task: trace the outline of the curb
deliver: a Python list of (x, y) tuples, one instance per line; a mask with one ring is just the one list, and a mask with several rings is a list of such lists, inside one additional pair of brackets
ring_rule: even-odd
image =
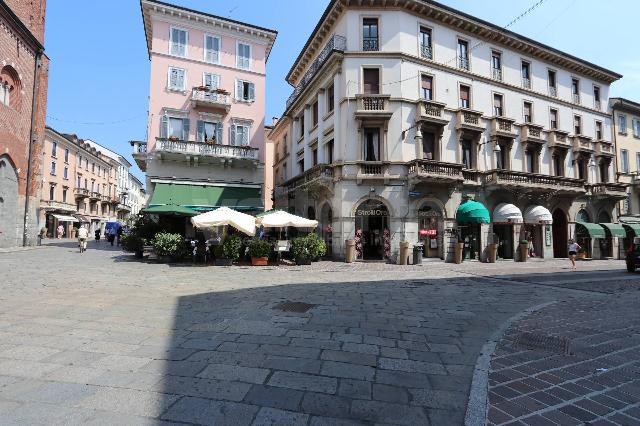
[(558, 301), (552, 301), (531, 307), (507, 319), (491, 336), (483, 346), (480, 354), (477, 360), (473, 375), (464, 424), (467, 426), (485, 426), (488, 407), (487, 401), (488, 397), (488, 378), (491, 356), (495, 352), (497, 345), (506, 331), (512, 323), (534, 312), (556, 303)]

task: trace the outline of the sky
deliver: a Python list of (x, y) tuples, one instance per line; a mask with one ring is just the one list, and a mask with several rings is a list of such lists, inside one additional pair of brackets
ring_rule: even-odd
[[(45, 50), (51, 61), (48, 87), (47, 124), (60, 132), (77, 134), (81, 138), (93, 140), (108, 148), (126, 156), (133, 165), (132, 172), (144, 182), (144, 176), (131, 157), (130, 140), (146, 140), (145, 134), (149, 91), (149, 64), (140, 9), (139, 0), (47, 0)], [(612, 84), (610, 96), (619, 96), (640, 101), (640, 57), (635, 48), (640, 3), (636, 0), (543, 0), (540, 5), (508, 28), (513, 31), (624, 75), (623, 79)], [(277, 30), (278, 35), (267, 65), (266, 121), (282, 114), (286, 100), (293, 89), (284, 78), (327, 5), (329, 0), (164, 0), (178, 5)], [(541, 0), (440, 0), (446, 5), (501, 26), (505, 26)]]

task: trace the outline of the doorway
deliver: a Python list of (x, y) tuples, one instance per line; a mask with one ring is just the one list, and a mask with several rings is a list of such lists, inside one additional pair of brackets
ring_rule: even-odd
[(553, 248), (554, 258), (567, 258), (568, 234), (568, 223), (566, 214), (560, 209), (555, 209), (552, 215), (553, 219), (552, 228)]
[(423, 244), (423, 257), (430, 258), (443, 258), (442, 248), (443, 244), (442, 232), (444, 228), (443, 221), (443, 215), (438, 207), (426, 204), (418, 210), (419, 241)]
[(329, 203), (325, 203), (321, 210), (320, 224), (321, 228), (322, 237), (326, 244), (327, 248), (327, 256), (332, 257), (332, 210)]
[(464, 244), (463, 257), (466, 260), (480, 260), (480, 248), (481, 244), (480, 237), (480, 224), (466, 224), (459, 226), (461, 239)]
[(513, 225), (505, 224), (493, 224), (493, 230), (495, 237), (494, 243), (498, 244), (497, 245), (497, 252), (498, 258), (503, 259), (514, 259), (514, 234)]
[(359, 257), (363, 260), (383, 260), (389, 256), (390, 246), (390, 236), (388, 226), (388, 210), (382, 202), (375, 200), (366, 200), (357, 207), (355, 216), (356, 234), (356, 250)]

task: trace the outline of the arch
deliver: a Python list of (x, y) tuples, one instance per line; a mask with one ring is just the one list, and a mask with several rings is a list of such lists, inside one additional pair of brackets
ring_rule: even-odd
[(7, 247), (17, 244), (17, 232), (16, 234), (18, 215), (18, 176), (17, 171), (13, 162), (9, 156), (5, 154), (0, 156), (0, 247)]
[(561, 208), (557, 208), (552, 212), (553, 221), (552, 228), (553, 250), (555, 258), (566, 258), (567, 254), (568, 234), (568, 216)]
[(18, 73), (11, 65), (5, 65), (0, 72), (0, 102), (17, 110), (19, 110), (21, 105), (21, 98), (20, 94), (22, 89), (21, 81)]
[(603, 210), (599, 212), (598, 216), (597, 223), (611, 223), (611, 216), (604, 210)]
[(582, 222), (589, 223), (591, 222), (591, 218), (587, 210), (583, 208), (579, 210), (576, 214), (575, 221), (578, 222)]
[(389, 213), (389, 216), (394, 216), (395, 212), (392, 207), (388, 200), (378, 195), (374, 194), (369, 194), (362, 197), (355, 202), (352, 206), (351, 213), (351, 217), (355, 217), (359, 206), (363, 203), (370, 200), (375, 200), (381, 202), (386, 208)]
[(383, 260), (390, 256), (390, 243), (389, 216), (390, 210), (386, 203), (379, 197), (370, 196), (359, 202), (354, 206), (354, 217), (356, 233), (356, 250), (358, 258), (366, 260)]
[(448, 218), (449, 216), (446, 210), (446, 206), (440, 199), (432, 197), (423, 197), (418, 199), (413, 203), (411, 212), (413, 216), (417, 216), (419, 211), (426, 205), (430, 204), (435, 207), (440, 211), (443, 218)]

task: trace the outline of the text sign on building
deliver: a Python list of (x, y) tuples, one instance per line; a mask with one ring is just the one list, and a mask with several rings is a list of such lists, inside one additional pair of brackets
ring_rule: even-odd
[(375, 216), (379, 217), (384, 216), (388, 216), (388, 211), (385, 209), (367, 208), (369, 209), (360, 209), (356, 210), (356, 216)]
[(419, 235), (424, 236), (436, 236), (437, 234), (437, 230), (433, 229), (423, 229), (419, 230)]
[(551, 226), (547, 226), (549, 225), (545, 226), (545, 242), (546, 246), (551, 246), (552, 244), (552, 233)]

